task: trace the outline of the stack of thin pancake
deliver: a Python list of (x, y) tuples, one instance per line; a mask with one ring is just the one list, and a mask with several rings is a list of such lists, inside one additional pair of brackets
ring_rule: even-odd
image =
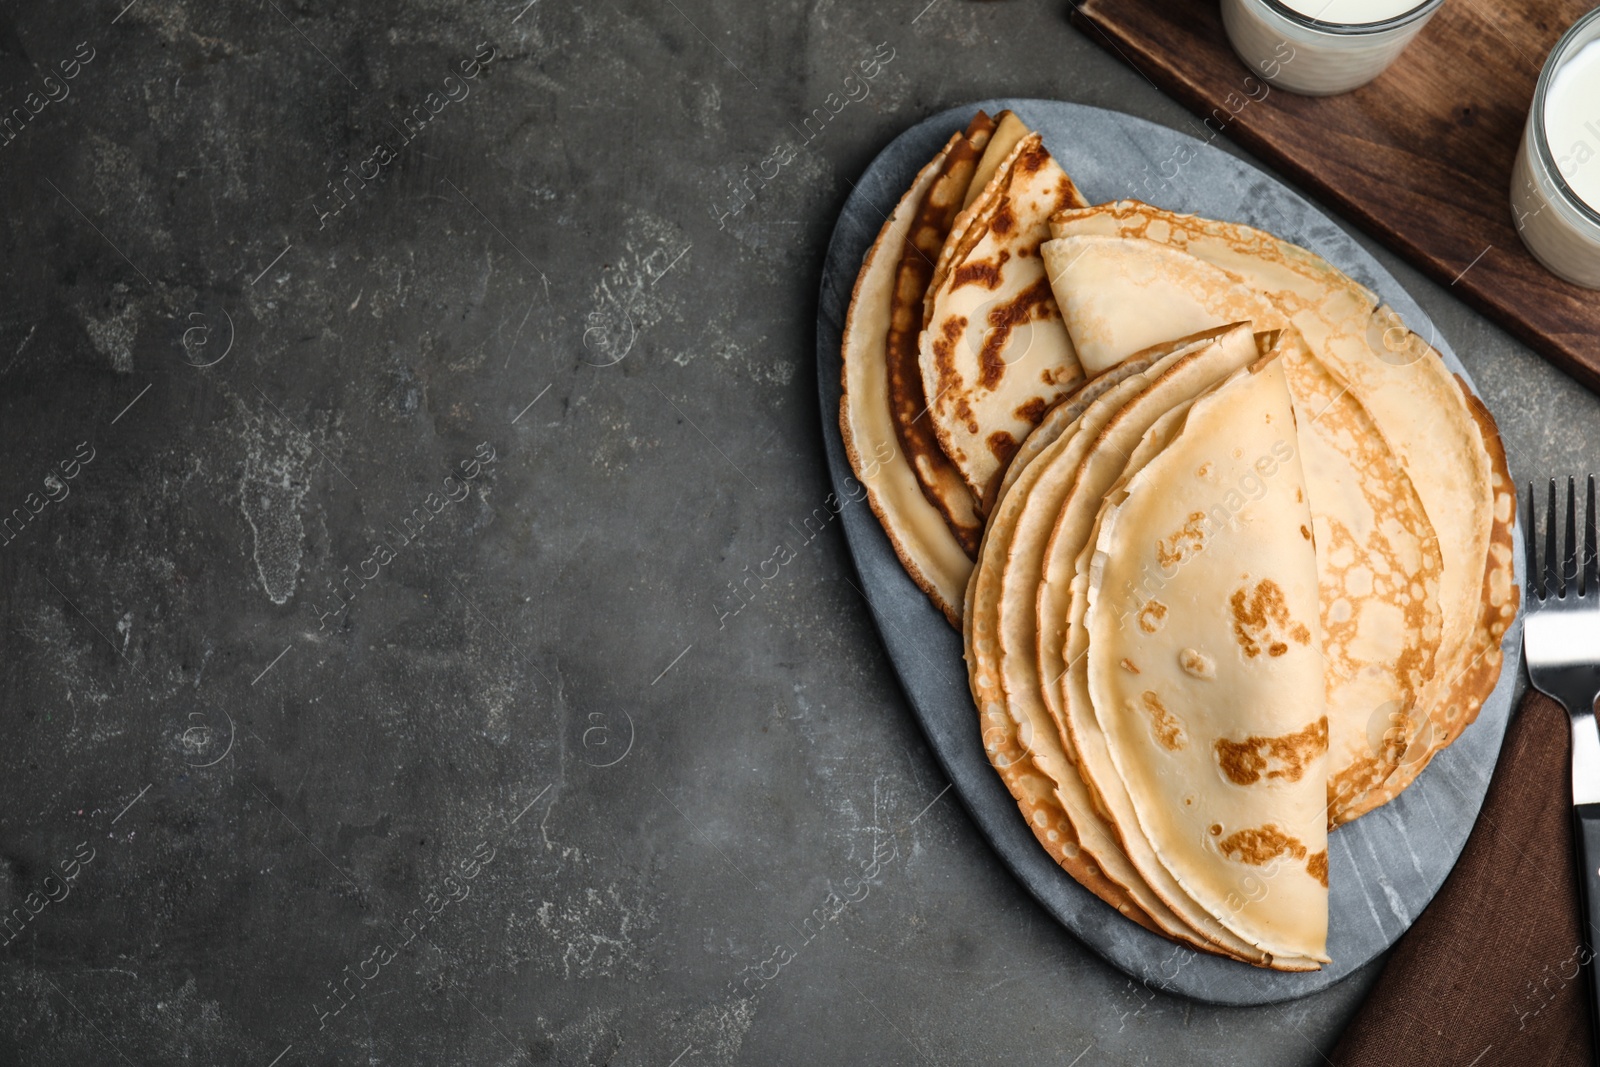
[(965, 636), (969, 676), (986, 750), (1042, 845), (1072, 876), (1133, 921), (1195, 948), (1282, 970), (1312, 970), (1327, 960), (1328, 832), (1397, 796), (1474, 718), (1501, 672), (1500, 642), (1517, 609), (1510, 545), (1514, 496), (1493, 420), (1435, 352), (1362, 286), (1310, 252), (1246, 226), (1171, 213), (1131, 200), (1090, 207), (1034, 134), (1010, 113), (978, 117), (920, 172), (863, 261), (845, 330), (841, 431), (873, 508), (910, 575)]

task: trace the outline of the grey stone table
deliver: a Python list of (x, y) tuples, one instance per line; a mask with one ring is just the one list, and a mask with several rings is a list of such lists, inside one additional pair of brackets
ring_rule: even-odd
[[(885, 5), (528, 3), (112, 2), (8, 5), (0, 17), (0, 264), (0, 494), (0, 693), (0, 1064), (299, 1064), (1320, 1063), (1376, 971), (1294, 1004), (1253, 1010), (1210, 1009), (1151, 993), (1100, 962), (1053, 922), (1004, 871), (950, 795), (894, 683), (827, 505), (811, 351), (820, 263), (837, 211), (866, 162), (900, 130), (942, 107), (996, 95), (1074, 99), (1198, 131), (1195, 120), (1067, 25), (1064, 6), (927, 0)], [(1375, 250), (1445, 332), (1500, 419), (1518, 477), (1600, 466), (1595, 400), (1387, 252)]]

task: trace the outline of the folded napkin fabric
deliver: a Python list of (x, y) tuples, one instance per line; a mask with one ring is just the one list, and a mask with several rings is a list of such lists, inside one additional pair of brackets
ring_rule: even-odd
[(1592, 1063), (1584, 939), (1580, 936), (1579, 899), (1572, 843), (1568, 717), (1559, 704), (1532, 690), (1512, 723), (1478, 820), (1458, 862), (1438, 894), (1393, 951), (1377, 984), (1330, 1056), (1335, 1067), (1445, 1067), (1573, 1067)]

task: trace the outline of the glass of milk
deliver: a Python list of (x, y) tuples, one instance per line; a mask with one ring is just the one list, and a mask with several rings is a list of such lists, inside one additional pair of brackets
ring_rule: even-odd
[(1385, 70), (1443, 4), (1441, 0), (1249, 0), (1221, 0), (1222, 19), (1231, 44), (1246, 66), (1275, 86), (1306, 95), (1331, 95), (1350, 91), (1371, 81)]
[(1580, 19), (1553, 48), (1540, 75), (1513, 174), (1511, 198), (1516, 225), (1524, 244), (1542, 264), (1559, 277), (1590, 289), (1600, 289), (1600, 8)]

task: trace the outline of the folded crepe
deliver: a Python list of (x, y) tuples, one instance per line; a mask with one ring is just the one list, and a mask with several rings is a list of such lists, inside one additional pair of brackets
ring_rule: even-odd
[(1122, 236), (1073, 234), (1043, 243), (1040, 251), (1075, 351), (1086, 373), (1094, 376), (1132, 353), (1159, 342), (1233, 322), (1250, 321), (1259, 332), (1284, 326), (1288, 320), (1275, 306), (1232, 276), (1176, 249), (1148, 240)]
[(1094, 809), (1042, 701), (1034, 651), (1035, 638), (1034, 597), (1040, 561), (1077, 454), (1068, 448), (1084, 425), (1099, 426), (1104, 415), (1143, 390), (1160, 371), (1185, 354), (1216, 343), (1211, 336), (1140, 354), (1107, 371), (1057, 406), (1029, 439), (1030, 446), (1048, 435), (1034, 462), (1012, 467), (1015, 485), (1008, 485), (989, 520), (978, 564), (969, 585), (964, 627), (970, 686), (982, 720), (985, 750), (1046, 851), (1079, 882), (1133, 921), (1202, 949), (1213, 949), (1166, 908), (1130, 866), (1108, 825)]
[(1085, 204), (1076, 187), (1044, 148), (1037, 132), (1020, 139), (980, 194), (955, 222), (928, 296), (919, 353), (925, 395), (940, 444), (985, 512), (991, 507), (1006, 468), (1020, 444), (1053, 404), (1063, 398), (1083, 377), (1037, 252), (1048, 235), (1048, 217), (1064, 208)]
[[(958, 470), (945, 455), (930, 421), (919, 362), (918, 346), (923, 324), (924, 302), (939, 258), (998, 123), (980, 110), (963, 134), (954, 139), (941, 154), (939, 173), (920, 200), (909, 232), (904, 239), (895, 280), (886, 346), (891, 410), (899, 443), (912, 466), (925, 496), (940, 512), (967, 554), (975, 556), (984, 526), (975, 499)], [(1016, 123), (1010, 112), (1003, 112), (999, 124)]]
[[(1268, 358), (1245, 369), (1157, 425), (1101, 508), (1087, 573), (1077, 578), (1074, 601), (1083, 603), (1087, 692), (1110, 766), (1086, 749), (1081, 769), (1098, 784), (1114, 775), (1125, 791), (1148, 850), (1129, 849), (1136, 865), (1153, 857), (1160, 870), (1140, 868), (1152, 882), (1165, 871), (1204, 912), (1269, 957), (1326, 962), (1328, 860), (1324, 811), (1328, 733), (1320, 646), (1318, 582), (1310, 509), (1296, 446), (1295, 420), (1281, 358)], [(1236, 510), (1228, 500), (1233, 493), (1244, 497)], [(1118, 820), (1125, 837), (1136, 831)]]
[(1365, 408), (1346, 384), (1312, 353), (1292, 327), (1283, 334), (1284, 367), (1296, 413), (1301, 460), (1311, 504), (1318, 571), (1330, 748), (1327, 788), (1328, 824), (1330, 830), (1369, 809), (1407, 753), (1407, 738), (1416, 736), (1426, 717), (1419, 714), (1424, 693), (1435, 672), (1442, 625), (1439, 591), (1442, 562), (1438, 541), (1411, 480)]
[[(1060, 209), (1084, 204), (1075, 188), (1021, 122), (1008, 111), (992, 119), (980, 112), (917, 176), (864, 258), (852, 297), (844, 336), (840, 425), (852, 466), (866, 487), (868, 499), (906, 571), (955, 626), (960, 626), (966, 580), (983, 533), (983, 488), (974, 488), (971, 469), (951, 460), (948, 431), (937, 425), (939, 395), (927, 393), (922, 351), (923, 321), (935, 308), (951, 306), (950, 292), (976, 284), (969, 277), (984, 255), (1037, 263), (1037, 249), (1048, 233), (1048, 216)], [(1016, 335), (1031, 339), (1033, 328), (1055, 326), (1057, 345), (1070, 346), (1045, 284), (1043, 304), (987, 332), (991, 340), (1011, 338), (1004, 350), (1016, 354)], [(1000, 319), (1017, 314), (1042, 290), (1026, 283), (1027, 269), (1002, 268), (996, 285), (1033, 294), (999, 312)], [(1000, 420), (1009, 430), (1025, 436), (1047, 408), (1039, 401), (1027, 407), (1028, 420)], [(979, 456), (991, 498), (998, 487), (1000, 469), (991, 456)], [(1083, 381), (1075, 365), (1048, 399), (1053, 403)], [(998, 429), (985, 434), (993, 442), (1009, 439), (1008, 456), (1017, 439)], [(1027, 233), (1002, 234), (1020, 217), (1027, 220)], [(914, 484), (924, 499), (919, 503), (905, 491)]]
[(897, 276), (904, 246), (927, 194), (943, 172), (944, 161), (965, 135), (957, 132), (938, 155), (923, 168), (886, 221), (864, 259), (851, 298), (842, 339), (842, 395), (840, 405), (840, 429), (847, 455), (871, 506), (908, 574), (955, 626), (960, 627), (961, 606), (973, 563), (941, 511), (925, 495), (916, 472), (899, 442), (890, 398), (887, 342), (894, 312)]
[[(1502, 638), (1519, 601), (1512, 570), (1511, 527), (1515, 501), (1502, 445), (1490, 415), (1430, 346), (1410, 331), (1369, 290), (1309, 251), (1251, 227), (1162, 211), (1135, 200), (1058, 214), (1051, 224), (1057, 238), (1133, 238), (1185, 252), (1254, 292), (1291, 320), (1316, 358), (1360, 410), (1349, 417), (1370, 423), (1394, 459), (1367, 463), (1349, 446), (1347, 458), (1382, 499), (1405, 514), (1408, 499), (1419, 501), (1439, 551), (1438, 602), (1441, 621), (1431, 677), (1418, 695), (1411, 684), (1414, 668), (1396, 670), (1387, 692), (1357, 685), (1329, 695), (1335, 764), (1330, 789), (1330, 825), (1348, 821), (1394, 797), (1473, 720), (1500, 676)], [(1375, 678), (1392, 658), (1381, 653), (1393, 628), (1382, 613), (1362, 613), (1359, 632), (1344, 644), (1351, 658), (1344, 672)], [(1290, 362), (1290, 386), (1301, 406), (1317, 401), (1303, 394), (1307, 381)], [(1368, 526), (1359, 505), (1344, 520), (1352, 530)], [(1372, 436), (1351, 433), (1341, 438), (1351, 447)], [(1420, 540), (1428, 540), (1428, 528), (1412, 519)], [(1407, 632), (1425, 632), (1432, 624), (1421, 620)], [(1403, 471), (1410, 488), (1386, 472)]]
[[(1317, 956), (1268, 949), (1242, 937), (1186, 890), (1160, 861), (1136, 817), (1131, 796), (1112, 768), (1106, 742), (1090, 701), (1086, 656), (1090, 643), (1084, 624), (1095, 525), (1106, 497), (1129, 470), (1130, 456), (1145, 457), (1158, 451), (1176, 430), (1176, 419), (1195, 398), (1260, 357), (1248, 324), (1216, 333), (1215, 343), (1184, 349), (1120, 404), (1087, 411), (1067, 455), (1058, 461), (1070, 474), (1070, 483), (1061, 499), (1042, 559), (1035, 594), (1037, 675), (1053, 729), (1076, 768), (1090, 804), (1115, 831), (1120, 849), (1144, 886), (1181, 923), (1226, 955), (1286, 971), (1316, 968)], [(1068, 807), (1077, 789), (1069, 779), (1057, 793)]]
[(1008, 109), (996, 116), (998, 124), (973, 177), (972, 183), (963, 202), (963, 208), (969, 207), (979, 197), (1018, 143), (1032, 131)]
[[(974, 171), (959, 213), (953, 221), (948, 236), (939, 254), (934, 275), (924, 298), (923, 327), (927, 326), (933, 315), (934, 295), (942, 286), (956, 257), (966, 251), (965, 236), (970, 227), (981, 219), (980, 214), (971, 210), (974, 203), (988, 191), (1001, 167), (1009, 160), (1020, 141), (1033, 132), (1013, 113), (1007, 110), (996, 116), (997, 124)], [(1049, 235), (1047, 229), (1039, 239)]]

